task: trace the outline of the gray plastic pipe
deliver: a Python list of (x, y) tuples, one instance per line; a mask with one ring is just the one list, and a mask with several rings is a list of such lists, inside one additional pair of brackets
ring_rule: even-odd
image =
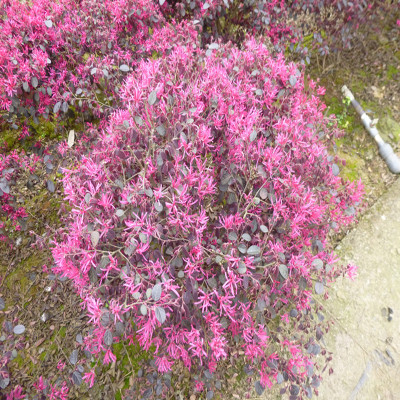
[(353, 94), (346, 86), (342, 86), (342, 91), (343, 95), (348, 98), (355, 109), (360, 116), (363, 124), (366, 129), (378, 144), (379, 153), (384, 160), (388, 167), (391, 172), (396, 174), (400, 173), (400, 160), (393, 150), (390, 144), (386, 143), (379, 134), (379, 133), (376, 127), (371, 125), (372, 120), (364, 111), (360, 105), (355, 99)]

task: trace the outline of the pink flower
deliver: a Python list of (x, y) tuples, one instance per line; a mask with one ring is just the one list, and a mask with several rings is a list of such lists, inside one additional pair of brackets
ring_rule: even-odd
[(347, 267), (347, 271), (346, 271), (349, 278), (349, 279), (353, 281), (357, 276), (358, 275), (357, 273), (358, 267), (356, 265), (352, 264), (348, 264)]
[(109, 363), (117, 361), (116, 360), (116, 356), (112, 353), (110, 349), (108, 349), (105, 354), (104, 356), (103, 363), (105, 365), (109, 364)]
[(198, 392), (202, 392), (204, 389), (204, 382), (196, 380), (195, 383), (195, 390)]
[(40, 376), (37, 382), (33, 383), (33, 386), (39, 391), (43, 391), (47, 386), (44, 381), (43, 377), (41, 376)]
[(90, 321), (91, 321), (96, 325), (99, 323), (102, 312), (101, 310), (102, 304), (101, 300), (99, 299), (95, 299), (91, 296), (87, 296), (84, 300), (84, 303), (86, 303), (87, 310), (90, 316), (89, 322)]
[(95, 373), (94, 369), (93, 369), (88, 372), (84, 374), (83, 379), (88, 385), (89, 389), (90, 388), (94, 385), (95, 376)]
[(289, 318), (288, 314), (284, 313), (286, 314), (284, 314), (281, 316), (281, 320), (285, 322), (285, 323), (289, 323)]
[(157, 357), (155, 363), (158, 368), (158, 371), (161, 373), (165, 373), (171, 370), (172, 364), (173, 366), (173, 361), (167, 360), (169, 359), (165, 356), (161, 357)]
[(109, 308), (111, 312), (114, 316), (114, 321), (116, 324), (117, 319), (122, 322), (121, 316), (120, 315), (123, 308), (115, 299), (112, 299), (110, 303)]
[(6, 396), (6, 400), (21, 400), (26, 398), (26, 395), (23, 394), (23, 389), (21, 386), (18, 385)]
[(59, 360), (57, 365), (57, 369), (59, 370), (63, 370), (65, 368), (66, 364), (60, 360)]
[(211, 350), (213, 351), (213, 355), (217, 361), (221, 358), (226, 357), (227, 355), (226, 351), (227, 342), (224, 338), (220, 337), (214, 337), (209, 343)]

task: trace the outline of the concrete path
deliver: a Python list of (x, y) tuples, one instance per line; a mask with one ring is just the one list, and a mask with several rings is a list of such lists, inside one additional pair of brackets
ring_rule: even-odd
[(344, 262), (352, 262), (358, 265), (358, 276), (354, 282), (341, 278), (330, 291), (331, 297), (326, 303), (327, 317), (333, 316), (336, 324), (325, 338), (327, 349), (333, 353), (333, 364), (334, 374), (325, 378), (320, 387), (320, 400), (400, 400), (400, 178), (391, 187), (367, 213), (356, 227), (341, 243), (336, 250)]

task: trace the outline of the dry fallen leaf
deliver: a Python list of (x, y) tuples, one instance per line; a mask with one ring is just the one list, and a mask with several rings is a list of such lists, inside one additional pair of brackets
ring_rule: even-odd
[(371, 86), (371, 89), (373, 93), (373, 95), (375, 98), (382, 99), (384, 96), (384, 92), (383, 94), (384, 88), (382, 89), (380, 89), (374, 86)]
[(68, 142), (67, 142), (69, 147), (71, 148), (73, 146), (75, 139), (75, 134), (74, 130), (71, 130), (69, 133), (68, 138)]
[(38, 342), (37, 340), (33, 346), (36, 347), (43, 343), (45, 339), (46, 338), (42, 338), (38, 340)]

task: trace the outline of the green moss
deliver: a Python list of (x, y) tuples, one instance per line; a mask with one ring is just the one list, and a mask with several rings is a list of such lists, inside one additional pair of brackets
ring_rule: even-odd
[(127, 340), (122, 342), (112, 344), (112, 350), (118, 360), (121, 360), (120, 368), (122, 373), (125, 377), (124, 384), (122, 391), (129, 388), (129, 380), (131, 376), (139, 371), (142, 361), (150, 359), (155, 350), (156, 349), (152, 348), (148, 351), (144, 351), (136, 340), (131, 346)]
[(345, 160), (346, 161), (346, 165), (342, 168), (342, 176), (346, 178), (351, 181), (355, 181), (359, 179), (360, 179), (360, 172), (365, 164), (363, 160), (359, 158), (346, 156), (342, 156)]
[(400, 140), (400, 124), (394, 119), (389, 116), (385, 116), (381, 118), (380, 118), (377, 126), (380, 133), (380, 134), (385, 141), (398, 143)]
[[(56, 133), (55, 127), (55, 123), (51, 120), (47, 120), (42, 117), (39, 117), (39, 123), (35, 124), (32, 119), (22, 118), (19, 121), (20, 124), (27, 124), (31, 133), (29, 136), (24, 138), (20, 140), (21, 129), (13, 130), (14, 129), (4, 130), (1, 133), (1, 138), (5, 144), (6, 143), (9, 150), (13, 150), (15, 149), (29, 151), (35, 142), (40, 141), (46, 141), (56, 139), (60, 139), (61, 137), (60, 133)], [(63, 122), (58, 125), (63, 125)]]
[[(57, 225), (59, 222), (58, 210), (59, 212), (61, 202), (54, 196), (48, 193), (47, 189), (42, 189), (39, 193), (28, 200), (26, 200), (25, 207), (30, 210), (32, 214), (39, 212), (38, 218), (44, 218), (47, 223), (52, 226)], [(42, 229), (47, 229), (43, 226), (42, 226)], [(40, 209), (37, 207), (40, 206)], [(46, 224), (41, 224), (42, 225)]]
[(64, 326), (62, 327), (61, 327), (58, 333), (62, 338), (65, 338), (66, 334), (66, 330), (67, 330), (65, 326)]
[[(122, 366), (128, 371), (128, 369), (137, 372), (140, 368), (140, 364), (142, 360), (147, 360), (151, 357), (152, 351), (146, 352), (142, 350), (138, 342), (131, 345), (128, 344), (128, 342), (113, 343), (113, 353), (116, 355), (117, 359), (122, 357)], [(125, 349), (123, 348), (125, 343)], [(126, 348), (126, 353), (124, 352)]]
[[(50, 352), (56, 351), (58, 349), (58, 345), (54, 342), (51, 343), (49, 348)], [(54, 335), (54, 337), (58, 336), (56, 335), (58, 334)]]
[(65, 326), (62, 326), (59, 330), (54, 332), (51, 337), (49, 343), (51, 343), (50, 346), (50, 350), (55, 350), (59, 347), (58, 346), (55, 341), (58, 337), (63, 338), (65, 338), (67, 329)]
[(325, 103), (328, 108), (328, 113), (336, 115), (337, 121), (339, 127), (348, 131), (352, 131), (356, 128), (357, 122), (355, 113), (350, 107), (346, 100), (339, 100), (337, 97), (325, 98)]
[(12, 289), (24, 292), (27, 289), (28, 285), (28, 279), (25, 274), (24, 271), (20, 271), (18, 267), (17, 269), (8, 274), (6, 281), (7, 288), (10, 290)]
[(7, 144), (7, 148), (10, 149), (14, 149), (18, 142), (19, 131), (17, 130), (5, 130), (1, 132), (1, 138), (3, 142)]
[(310, 47), (314, 39), (314, 35), (312, 32), (311, 34), (304, 36), (303, 43), (305, 46)]
[[(28, 257), (27, 259), (23, 260), (6, 276), (5, 283), (8, 289), (11, 290), (17, 291), (23, 295), (31, 284), (31, 282), (27, 276), (28, 273), (35, 270), (37, 266), (42, 265), (45, 259), (44, 255), (40, 253), (35, 253)], [(7, 266), (0, 266), (0, 274), (4, 274), (6, 272), (2, 270)]]
[(31, 122), (30, 126), (31, 125), (37, 133), (35, 136), (35, 139), (38, 140), (54, 139), (59, 137), (60, 136), (55, 133), (55, 124), (51, 121), (43, 119), (45, 118), (40, 118), (38, 124)]
[(39, 360), (43, 362), (45, 360), (47, 353), (47, 351), (43, 351), (39, 356)]
[(22, 354), (18, 354), (16, 358), (12, 361), (15, 362), (18, 366), (20, 369), (25, 363), (25, 359), (20, 355)]
[(399, 72), (397, 67), (393, 65), (389, 65), (387, 70), (386, 75), (388, 80), (392, 80), (394, 76), (398, 74), (398, 72)]

